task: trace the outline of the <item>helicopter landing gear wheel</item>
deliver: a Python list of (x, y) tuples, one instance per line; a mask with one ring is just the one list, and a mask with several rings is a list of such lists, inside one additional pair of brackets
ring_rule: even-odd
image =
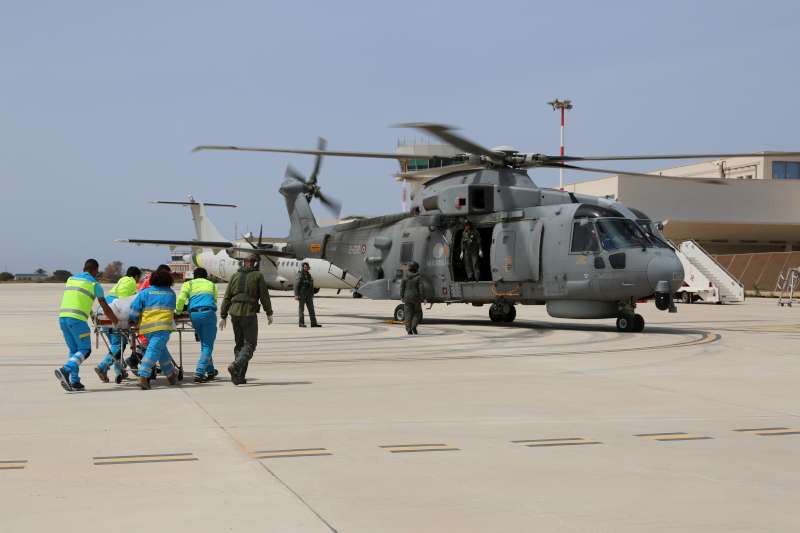
[(516, 316), (516, 311), (514, 305), (505, 301), (494, 302), (490, 307), (489, 312), (489, 317), (492, 322), (501, 322), (508, 323), (513, 322)]
[[(616, 321), (616, 326), (618, 331), (630, 332), (635, 331), (635, 315), (624, 314), (619, 316)], [(642, 318), (642, 328), (644, 324), (644, 322)]]
[(638, 332), (643, 332), (645, 325), (645, 321), (641, 314), (635, 314), (633, 320), (633, 330), (631, 331)]
[(397, 305), (394, 311), (394, 320), (398, 322), (404, 322), (405, 320), (405, 309), (404, 304), (400, 304), (398, 305)]

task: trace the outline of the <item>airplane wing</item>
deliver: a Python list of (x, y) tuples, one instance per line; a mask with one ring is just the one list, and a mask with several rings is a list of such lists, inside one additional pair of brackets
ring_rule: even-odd
[(182, 246), (196, 248), (202, 248), (225, 249), (233, 247), (234, 243), (227, 241), (210, 241), (188, 240), (170, 240), (148, 239), (120, 239), (113, 242), (141, 245), (167, 246), (174, 247)]
[(114, 242), (141, 245), (163, 246), (172, 248), (179, 247), (202, 248), (216, 250), (225, 250), (231, 254), (250, 254), (263, 256), (296, 258), (295, 254), (286, 252), (276, 248), (271, 244), (263, 244), (259, 247), (238, 246), (231, 242), (227, 241), (174, 240), (149, 239), (119, 239)]

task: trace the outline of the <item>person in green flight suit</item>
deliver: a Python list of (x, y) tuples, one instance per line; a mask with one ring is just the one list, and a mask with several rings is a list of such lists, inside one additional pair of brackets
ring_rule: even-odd
[(480, 266), (479, 262), (483, 255), (481, 238), (479, 232), (474, 229), (469, 219), (465, 224), (461, 239), (461, 253), (460, 257), (463, 262), (466, 274), (466, 280), (480, 281)]
[(261, 273), (256, 266), (257, 262), (256, 256), (249, 256), (242, 261), (242, 267), (232, 277), (228, 285), (221, 305), (219, 329), (224, 330), (227, 324), (227, 318), (230, 313), (235, 338), (234, 361), (228, 368), (233, 383), (237, 385), (246, 383), (246, 374), (249, 362), (256, 348), (258, 335), (258, 325), (257, 314), (260, 309), (259, 303), (266, 313), (269, 326), (273, 323), (273, 311), (267, 286)]
[(294, 290), (295, 298), (299, 303), (299, 327), (306, 327), (304, 321), (304, 307), (307, 307), (312, 329), (313, 327), (322, 327), (317, 321), (315, 313), (313, 298), (314, 294), (314, 281), (310, 271), (310, 266), (308, 262), (302, 262), (302, 268), (297, 275), (294, 284)]

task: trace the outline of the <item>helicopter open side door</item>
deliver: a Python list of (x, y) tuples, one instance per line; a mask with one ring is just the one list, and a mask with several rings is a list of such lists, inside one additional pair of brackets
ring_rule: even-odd
[(517, 222), (499, 223), (494, 226), (492, 238), (491, 258), (492, 280), (516, 282), (527, 281), (539, 281), (541, 274), (541, 259), (540, 254), (543, 231), (543, 223), (539, 220), (523, 220)]

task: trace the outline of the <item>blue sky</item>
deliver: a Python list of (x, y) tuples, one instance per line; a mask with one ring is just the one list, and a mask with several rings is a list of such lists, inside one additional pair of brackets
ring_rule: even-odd
[[(165, 250), (114, 244), (116, 237), (192, 238), (189, 210), (148, 205), (148, 199), (181, 200), (191, 193), (201, 200), (238, 203), (239, 209), (211, 213), (225, 234), (232, 236), (234, 225), (280, 237), (288, 228), (283, 201), (277, 191), (287, 162), (307, 171), (314, 162), (307, 158), (257, 154), (189, 153), (193, 146), (205, 143), (313, 147), (319, 134), (327, 138), (331, 149), (393, 151), (398, 138), (419, 135), (387, 126), (406, 121), (436, 121), (460, 126), (464, 135), (490, 146), (505, 144), (527, 151), (558, 152), (558, 117), (545, 103), (557, 96), (576, 102), (568, 120), (567, 152), (575, 155), (724, 150), (797, 150), (800, 119), (798, 66), (800, 5), (795, 2), (501, 2), (428, 2), (133, 2), (5, 2), (0, 14), (0, 268), (18, 272), (37, 268), (78, 270), (86, 256), (148, 266), (165, 260)], [(321, 175), (323, 190), (344, 201), (344, 213), (376, 214), (399, 210), (401, 189), (392, 177), (397, 162), (326, 158)], [(557, 173), (538, 171), (531, 176), (542, 186), (557, 184)]]

